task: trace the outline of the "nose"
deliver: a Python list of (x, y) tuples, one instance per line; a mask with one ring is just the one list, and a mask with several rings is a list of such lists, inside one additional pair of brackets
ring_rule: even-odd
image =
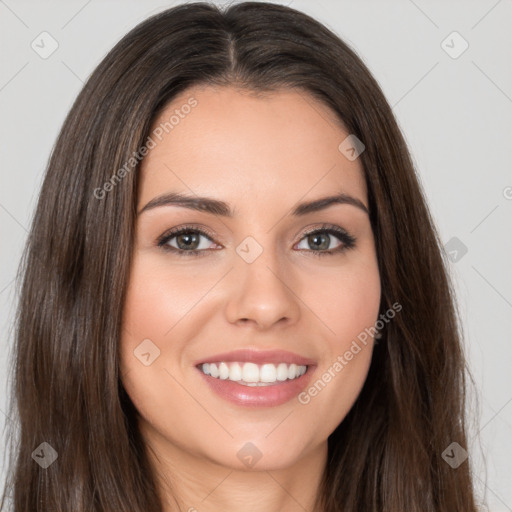
[(231, 274), (230, 281), (232, 288), (226, 308), (226, 315), (229, 322), (233, 324), (247, 325), (251, 324), (261, 331), (270, 328), (276, 324), (291, 325), (299, 321), (301, 300), (293, 289), (297, 287), (297, 279), (291, 270), (279, 265), (278, 259), (273, 250), (265, 249), (257, 259), (251, 263), (237, 257), (234, 270)]

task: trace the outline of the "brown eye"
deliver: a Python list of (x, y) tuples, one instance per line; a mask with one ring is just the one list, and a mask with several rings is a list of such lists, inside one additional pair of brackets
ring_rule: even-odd
[(307, 236), (307, 240), (311, 247), (315, 247), (315, 249), (325, 250), (329, 249), (330, 244), (331, 242), (330, 238), (332, 235), (325, 233), (315, 233)]
[(199, 244), (200, 238), (201, 235), (193, 232), (184, 232), (171, 238), (176, 238), (176, 242), (179, 249), (186, 249), (184, 250), (191, 249), (196, 250)]
[(157, 245), (165, 250), (174, 252), (180, 255), (189, 256), (198, 256), (206, 254), (211, 245), (206, 242), (202, 242), (202, 238), (213, 242), (210, 236), (202, 230), (194, 227), (183, 227), (168, 232), (161, 237)]

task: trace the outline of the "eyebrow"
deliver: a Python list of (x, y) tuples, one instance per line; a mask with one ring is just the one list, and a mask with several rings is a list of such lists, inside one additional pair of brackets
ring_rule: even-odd
[[(138, 213), (139, 215), (146, 211), (159, 207), (168, 206), (178, 206), (211, 214), (229, 218), (233, 218), (235, 213), (226, 202), (208, 197), (190, 196), (178, 193), (167, 193), (156, 197), (149, 201)], [(369, 214), (367, 207), (359, 199), (344, 193), (340, 193), (336, 195), (323, 197), (318, 199), (301, 203), (295, 206), (292, 212), (292, 216), (303, 216), (315, 212), (323, 210), (335, 204), (346, 204), (354, 206)]]

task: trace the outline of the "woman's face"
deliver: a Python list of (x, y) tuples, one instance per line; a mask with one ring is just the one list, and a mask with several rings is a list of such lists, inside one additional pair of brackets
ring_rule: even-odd
[[(140, 430), (161, 458), (190, 457), (233, 468), (283, 469), (318, 450), (326, 450), (326, 440), (350, 410), (366, 379), (374, 341), (364, 330), (373, 327), (378, 317), (381, 289), (373, 235), (369, 218), (366, 185), (360, 160), (338, 148), (348, 135), (328, 108), (308, 94), (286, 90), (259, 97), (231, 88), (194, 87), (177, 96), (154, 124), (150, 149), (142, 164), (134, 251), (124, 312), (121, 351), (123, 383), (140, 415)], [(307, 208), (307, 203), (342, 194), (348, 201), (326, 203)], [(187, 196), (181, 204), (166, 202), (172, 193)], [(190, 231), (174, 236), (168, 231), (186, 226)], [(201, 196), (222, 204), (198, 201)]]

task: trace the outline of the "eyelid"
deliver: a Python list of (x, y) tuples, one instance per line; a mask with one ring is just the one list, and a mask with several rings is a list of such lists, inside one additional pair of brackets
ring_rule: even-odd
[(209, 241), (215, 242), (215, 238), (222, 238), (210, 230), (206, 227), (200, 224), (183, 224), (185, 225), (178, 226), (171, 228), (158, 237), (157, 241), (158, 243), (172, 235), (174, 237), (182, 231), (186, 231), (188, 230), (193, 231), (197, 231), (206, 236), (211, 240)]

